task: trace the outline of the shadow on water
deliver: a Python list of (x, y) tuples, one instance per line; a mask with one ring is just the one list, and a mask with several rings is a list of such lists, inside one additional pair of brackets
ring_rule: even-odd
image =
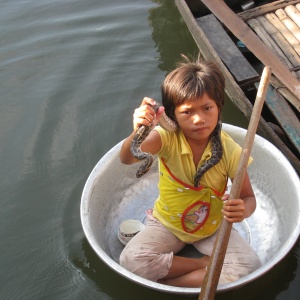
[(90, 246), (85, 237), (81, 241), (83, 257), (77, 257), (73, 258), (73, 262), (75, 266), (79, 269), (90, 279), (94, 282), (98, 290), (105, 290), (106, 295), (109, 295), (115, 299), (134, 299), (138, 300), (143, 299), (143, 300), (158, 299), (163, 299), (167, 300), (176, 299), (183, 299), (183, 296), (178, 295), (164, 294), (160, 292), (154, 290), (148, 289), (133, 282), (121, 276), (117, 273), (112, 271), (108, 266), (101, 261)]
[(173, 1), (163, 0), (151, 0), (159, 5), (149, 10), (149, 16), (148, 18), (150, 26), (153, 28), (152, 33), (152, 38), (155, 43), (159, 56), (159, 68), (163, 71), (169, 72), (173, 69), (180, 58), (181, 53), (189, 57), (196, 57), (198, 52), (198, 48), (191, 35), (183, 23), (181, 23), (181, 17), (179, 12)]

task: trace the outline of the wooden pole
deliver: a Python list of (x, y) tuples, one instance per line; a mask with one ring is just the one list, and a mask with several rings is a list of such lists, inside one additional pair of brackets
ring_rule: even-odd
[[(250, 155), (261, 113), (271, 75), (271, 68), (266, 66), (264, 69), (258, 89), (256, 98), (249, 124), (237, 170), (233, 182), (232, 188), (228, 199), (235, 199), (239, 198), (243, 181), (246, 173)], [(227, 248), (232, 227), (232, 223), (230, 223), (223, 218), (218, 234), (208, 268), (202, 286), (198, 300), (213, 300), (216, 292), (219, 279), (225, 256)]]

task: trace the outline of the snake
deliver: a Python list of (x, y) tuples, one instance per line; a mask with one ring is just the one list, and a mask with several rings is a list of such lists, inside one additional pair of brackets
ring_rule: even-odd
[(206, 161), (198, 168), (196, 173), (194, 177), (194, 186), (198, 188), (200, 184), (200, 180), (204, 174), (206, 172), (211, 168), (217, 164), (221, 159), (222, 158), (223, 150), (221, 139), (221, 135), (222, 123), (220, 119), (212, 133), (210, 138), (211, 144), (211, 152), (212, 154), (210, 158)]
[[(141, 151), (141, 144), (147, 137), (153, 129), (153, 125), (147, 126), (142, 124), (137, 130), (132, 140), (130, 148), (131, 154), (137, 159), (143, 162), (139, 167), (136, 173), (136, 177), (139, 178), (148, 172), (154, 160), (154, 156), (150, 153)], [(206, 171), (218, 163), (222, 157), (223, 151), (221, 140), (221, 133), (222, 123), (223, 122), (219, 121), (211, 135), (210, 142), (211, 140), (211, 150), (212, 154), (209, 160), (205, 161), (198, 169), (194, 177), (194, 186), (199, 187), (200, 179)], [(167, 116), (164, 111), (161, 117), (159, 123), (162, 128), (169, 131), (174, 132), (178, 129), (178, 125)], [(155, 105), (151, 105), (155, 112), (155, 114), (161, 105), (157, 102)]]
[[(144, 160), (137, 171), (136, 176), (138, 178), (142, 176), (148, 172), (154, 160), (154, 156), (150, 153), (141, 151), (141, 144), (147, 137), (153, 129), (153, 125), (147, 126), (142, 124), (137, 130), (133, 138), (131, 143), (130, 150), (132, 155), (139, 160)], [(163, 128), (169, 131), (174, 132), (178, 129), (178, 125), (167, 116), (164, 111), (161, 117), (159, 123)], [(150, 105), (156, 113), (161, 105), (157, 101), (155, 105)]]

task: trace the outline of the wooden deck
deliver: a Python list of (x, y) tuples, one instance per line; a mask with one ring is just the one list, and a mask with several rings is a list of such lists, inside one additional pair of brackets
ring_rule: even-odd
[(239, 15), (256, 33), (261, 39), (289, 68), (293, 72), (295, 77), (300, 78), (300, 1), (292, 1), (294, 5), (288, 4), (284, 1), (285, 6), (280, 6), (280, 8), (274, 5), (268, 5), (263, 8), (245, 12)]
[[(300, 79), (300, 0), (287, 2), (285, 1), (279, 1), (276, 5), (270, 4), (247, 11), (239, 15), (253, 30), (260, 38), (281, 60), (290, 70), (296, 78)], [(300, 154), (300, 121), (297, 115), (300, 111), (300, 101), (293, 95), (274, 77), (271, 82), (274, 88), (270, 88), (267, 95), (266, 103), (272, 113), (279, 123), (286, 134), (289, 140)], [(277, 95), (277, 90), (282, 96)], [(293, 105), (294, 110), (289, 106)]]
[[(200, 17), (194, 17), (184, 0), (174, 0), (177, 6), (202, 54), (206, 60), (213, 60), (218, 64), (226, 79), (226, 92), (232, 101), (244, 114), (249, 119), (252, 112), (254, 96), (246, 93), (248, 89), (253, 90), (259, 81), (260, 68), (254, 69), (251, 64), (237, 46), (236, 39), (232, 40), (233, 35), (215, 15), (211, 14)], [(283, 11), (288, 17), (291, 9), (300, 18), (300, 0), (281, 0), (249, 10), (238, 15), (260, 39), (266, 47), (272, 51), (272, 55), (276, 55), (287, 67), (290, 71), (289, 76), (293, 81), (298, 82), (300, 77), (300, 22), (292, 21), (297, 25), (292, 32), (287, 26), (293, 19), (289, 17), (290, 21), (285, 21), (276, 15)], [(299, 158), (300, 150), (300, 99), (280, 82), (277, 77), (272, 76), (266, 100), (266, 106), (279, 125), (274, 126), (262, 117), (259, 128), (260, 133), (274, 143), (288, 158), (300, 175), (300, 166)], [(256, 46), (256, 51), (262, 49)], [(264, 33), (263, 38), (260, 32)], [(269, 47), (270, 43), (274, 47)]]
[[(300, 79), (300, 0), (291, 2), (295, 5), (289, 5), (284, 1), (277, 3), (277, 5), (271, 4), (250, 10), (240, 14), (240, 16), (253, 30), (260, 38), (281, 60), (291, 71), (296, 78)], [(246, 59), (229, 36), (221, 24), (213, 14), (210, 14), (205, 16), (197, 18), (196, 21), (223, 62), (239, 84), (247, 83), (251, 84), (259, 79), (258, 73)], [(273, 76), (271, 82), (273, 87), (270, 87), (267, 94), (266, 104), (286, 135), (288, 140), (297, 150), (300, 154), (300, 123), (299, 119), (294, 111), (290, 106), (292, 104), (299, 113), (300, 109), (300, 102), (294, 95)]]

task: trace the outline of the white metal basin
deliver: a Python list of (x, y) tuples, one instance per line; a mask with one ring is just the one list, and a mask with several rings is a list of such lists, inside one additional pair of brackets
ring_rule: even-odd
[[(158, 193), (157, 185), (158, 181), (158, 169), (156, 160), (149, 172), (138, 180), (135, 176), (138, 165), (123, 165), (118, 158), (121, 142), (104, 155), (92, 171), (84, 187), (81, 202), (81, 220), (84, 232), (89, 243), (99, 257), (110, 267), (118, 273), (128, 279), (146, 287), (165, 292), (180, 294), (199, 294), (199, 288), (187, 288), (175, 287), (159, 284), (142, 278), (126, 270), (118, 264), (119, 255), (124, 247), (118, 239), (118, 228), (120, 223), (127, 219), (136, 219), (144, 222), (146, 210), (152, 207)], [(254, 214), (244, 222), (234, 225), (250, 243), (259, 256), (263, 264), (259, 269), (245, 277), (229, 284), (218, 286), (218, 292), (234, 289), (254, 280), (264, 274), (280, 261), (290, 250), (297, 240), (300, 230), (300, 182), (299, 177), (282, 153), (274, 146), (263, 138), (256, 136), (252, 152), (254, 160), (249, 169), (250, 176), (257, 200), (257, 208)], [(223, 129), (231, 135), (234, 140), (242, 145), (246, 133), (244, 129), (223, 123)], [(193, 255), (189, 248), (184, 252), (188, 255)]]

